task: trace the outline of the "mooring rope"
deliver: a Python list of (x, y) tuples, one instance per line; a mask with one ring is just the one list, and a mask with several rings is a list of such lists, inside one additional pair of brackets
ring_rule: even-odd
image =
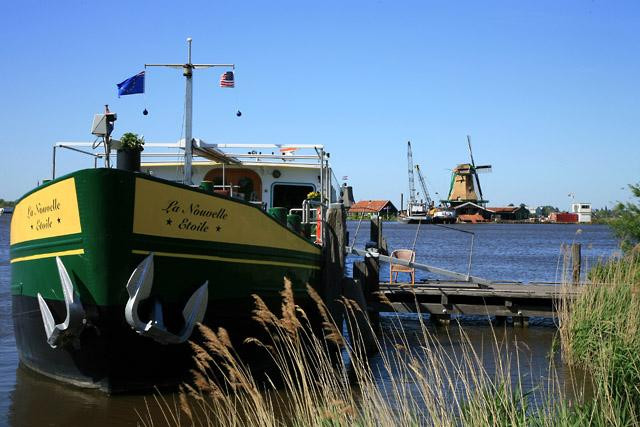
[(415, 234), (413, 244), (411, 249), (413, 253), (414, 251), (415, 253), (415, 248), (419, 232), (421, 223), (422, 223), (422, 220), (419, 220), (417, 229)]
[(355, 245), (357, 236), (362, 222), (364, 218), (364, 211), (365, 209), (369, 209), (370, 205), (370, 201), (361, 213), (361, 216), (357, 226), (356, 230), (351, 247), (354, 247)]

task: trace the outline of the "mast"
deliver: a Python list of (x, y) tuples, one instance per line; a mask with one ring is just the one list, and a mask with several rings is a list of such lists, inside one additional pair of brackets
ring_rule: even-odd
[(192, 118), (193, 96), (193, 70), (200, 68), (225, 67), (235, 69), (234, 64), (193, 64), (191, 57), (191, 47), (192, 39), (190, 36), (187, 40), (187, 62), (184, 64), (145, 64), (145, 68), (150, 67), (166, 67), (179, 69), (183, 69), (183, 75), (186, 79), (185, 90), (185, 108), (184, 127), (185, 137), (184, 170), (183, 183), (187, 185), (192, 185), (192, 144), (193, 140), (192, 133)]
[(416, 194), (415, 188), (413, 166), (412, 153), (411, 144), (408, 140), (408, 149), (407, 153), (408, 167), (409, 191), (409, 198), (408, 205), (409, 207), (415, 204)]
[(193, 93), (193, 79), (192, 72), (193, 66), (191, 60), (191, 49), (192, 37), (187, 38), (188, 48), (188, 58), (187, 62), (183, 67), (183, 77), (184, 75), (186, 80), (185, 91), (185, 115), (184, 119), (185, 141), (184, 179), (183, 180), (184, 184), (188, 185), (192, 185), (192, 115)]

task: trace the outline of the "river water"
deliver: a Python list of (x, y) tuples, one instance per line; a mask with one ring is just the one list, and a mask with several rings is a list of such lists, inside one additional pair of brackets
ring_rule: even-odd
[[(607, 226), (597, 225), (480, 224), (452, 226), (473, 234), (431, 225), (404, 225), (385, 222), (383, 229), (390, 249), (415, 248), (417, 261), (443, 268), (495, 280), (530, 282), (557, 282), (561, 277), (563, 243), (582, 243), (582, 252), (586, 264), (590, 265), (617, 252), (617, 244)], [(145, 395), (108, 397), (99, 392), (80, 389), (50, 380), (19, 367), (11, 316), (9, 246), (9, 215), (0, 215), (0, 426), (68, 426), (89, 424), (93, 426), (136, 425), (139, 420), (136, 411), (146, 413)], [(517, 340), (526, 350), (525, 358), (527, 367), (529, 386), (535, 385), (535, 378), (543, 378), (547, 375), (548, 355), (556, 330), (552, 321), (533, 318), (529, 328), (504, 328), (504, 337), (508, 340)], [(493, 331), (483, 319), (465, 318), (460, 323), (470, 342), (479, 346), (492, 341)], [(368, 223), (352, 221), (348, 225), (351, 240), (360, 248), (369, 238)], [(411, 344), (420, 345), (411, 339), (412, 331), (417, 334), (420, 329), (420, 320), (417, 315), (402, 315), (401, 320)], [(451, 337), (450, 328), (430, 328), (430, 332), (452, 346), (459, 345)], [(382, 320), (382, 327), (391, 329), (395, 318), (386, 315)], [(431, 278), (427, 273), (417, 272), (416, 280)], [(388, 278), (388, 267), (382, 266), (381, 279)], [(381, 376), (378, 380), (383, 387), (388, 378)], [(492, 358), (488, 358), (487, 364), (491, 364)]]

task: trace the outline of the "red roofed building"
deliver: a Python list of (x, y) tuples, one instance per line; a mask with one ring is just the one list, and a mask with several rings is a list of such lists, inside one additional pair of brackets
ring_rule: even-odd
[(351, 206), (349, 210), (349, 214), (356, 214), (360, 215), (363, 214), (368, 215), (375, 214), (385, 216), (390, 216), (397, 215), (398, 210), (397, 209), (390, 200), (365, 200), (363, 201), (359, 201)]
[(488, 207), (487, 209), (494, 213), (494, 220), (503, 220), (511, 221), (515, 220), (520, 221), (528, 219), (530, 214), (529, 210), (523, 206), (509, 206), (507, 207)]

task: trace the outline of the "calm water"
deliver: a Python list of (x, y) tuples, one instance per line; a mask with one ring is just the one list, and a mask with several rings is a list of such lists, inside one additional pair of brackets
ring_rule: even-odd
[[(79, 389), (48, 380), (19, 367), (12, 327), (9, 282), (8, 240), (10, 216), (2, 215), (0, 219), (0, 426), (79, 425), (107, 426), (116, 425), (135, 425), (138, 419), (135, 410), (146, 412), (144, 396), (107, 397), (101, 393)], [(555, 282), (559, 277), (559, 266), (561, 262), (561, 244), (579, 242), (583, 244), (583, 255), (589, 264), (616, 253), (617, 246), (608, 228), (604, 226), (548, 225), (525, 225), (482, 224), (454, 226), (474, 233), (474, 241), (471, 274), (495, 280), (507, 280), (529, 282)], [(456, 271), (466, 272), (468, 267), (471, 235), (433, 226), (403, 225), (385, 222), (383, 231), (391, 249), (412, 248), (414, 240), (418, 261)], [(511, 341), (517, 339), (525, 350), (522, 356), (528, 372), (527, 376), (529, 384), (535, 384), (537, 379), (546, 377), (547, 357), (555, 331), (550, 321), (533, 321), (529, 328), (504, 328), (504, 339)], [(474, 346), (485, 347), (492, 341), (492, 331), (479, 319), (462, 319), (462, 325)], [(419, 318), (413, 314), (401, 317), (410, 342), (418, 344), (414, 337), (419, 329)], [(368, 225), (364, 222), (356, 234), (358, 222), (350, 222), (349, 227), (351, 239), (356, 239), (360, 248), (368, 239)], [(433, 333), (454, 349), (460, 345), (455, 333), (448, 334), (446, 328), (431, 328)], [(393, 320), (391, 316), (383, 318), (383, 327), (390, 331)], [(416, 280), (429, 277), (426, 273), (418, 272)], [(388, 277), (388, 269), (382, 268), (381, 278)], [(387, 378), (382, 377), (378, 380), (383, 387)], [(488, 357), (489, 371), (493, 359)]]

